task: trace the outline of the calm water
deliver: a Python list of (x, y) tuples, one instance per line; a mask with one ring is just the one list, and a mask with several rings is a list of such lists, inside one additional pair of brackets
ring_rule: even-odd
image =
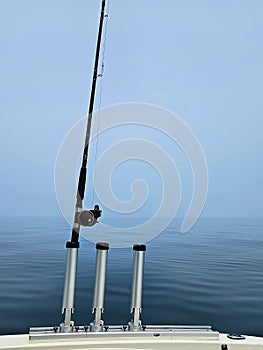
[[(243, 333), (263, 336), (263, 222), (259, 220), (200, 220), (187, 235), (178, 234), (173, 224), (160, 236), (147, 245), (144, 286), (143, 315), (143, 324), (208, 324), (218, 331)], [(62, 219), (24, 219), (0, 219), (1, 246), (0, 255), (1, 268), (0, 281), (0, 304), (1, 334), (27, 332), (30, 326), (44, 326), (57, 325), (62, 321), (61, 308), (65, 259), (65, 242), (70, 236), (70, 229)], [(114, 249), (109, 251), (107, 282), (104, 319), (106, 323), (117, 324), (126, 324), (130, 318), (129, 309), (132, 260), (132, 249)], [(91, 308), (95, 261), (95, 250), (94, 245), (82, 239), (79, 257), (74, 320), (76, 324), (87, 324), (92, 321)]]

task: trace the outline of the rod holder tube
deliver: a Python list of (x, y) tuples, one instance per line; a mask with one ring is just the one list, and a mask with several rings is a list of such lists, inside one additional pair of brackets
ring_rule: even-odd
[(131, 313), (133, 313), (133, 318), (129, 325), (129, 330), (134, 331), (141, 330), (141, 322), (140, 317), (142, 306), (142, 293), (143, 281), (144, 263), (146, 247), (145, 245), (134, 244), (133, 249), (134, 253), (133, 258), (133, 275), (132, 280), (131, 303)]
[(97, 243), (96, 246), (97, 251), (96, 256), (96, 269), (95, 276), (94, 293), (92, 311), (94, 314), (94, 321), (90, 325), (90, 331), (102, 331), (104, 322), (101, 318), (101, 316), (104, 310), (104, 303), (105, 287), (106, 275), (107, 259), (109, 247), (109, 243)]
[(62, 332), (70, 332), (75, 322), (71, 321), (71, 316), (74, 311), (74, 302), (75, 288), (76, 274), (77, 266), (78, 252), (78, 248), (67, 248), (66, 267), (63, 298), (62, 309), (62, 313), (65, 314), (65, 318), (64, 323), (60, 326)]

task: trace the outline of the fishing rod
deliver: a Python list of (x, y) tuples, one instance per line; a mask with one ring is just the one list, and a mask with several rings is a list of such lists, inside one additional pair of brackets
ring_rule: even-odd
[(95, 205), (94, 209), (89, 211), (82, 211), (82, 205), (84, 197), (86, 183), (87, 173), (87, 166), (88, 154), (90, 138), (91, 126), (93, 114), (97, 80), (98, 76), (98, 67), (100, 52), (102, 34), (105, 15), (105, 4), (106, 0), (102, 0), (100, 20), (97, 41), (93, 74), (92, 83), (89, 106), (88, 113), (88, 117), (86, 133), (83, 153), (81, 170), (79, 175), (78, 188), (76, 196), (75, 215), (73, 227), (72, 232), (71, 242), (77, 243), (79, 237), (80, 225), (85, 226), (92, 226), (96, 223), (96, 219), (100, 216), (101, 212), (98, 205)]
[(106, 16), (105, 13), (105, 6), (106, 0), (102, 0), (96, 48), (92, 82), (89, 104), (87, 126), (86, 131), (85, 142), (83, 152), (82, 163), (79, 176), (76, 198), (75, 213), (72, 231), (71, 240), (66, 243), (67, 252), (66, 269), (62, 308), (62, 313), (65, 314), (65, 320), (60, 326), (61, 332), (71, 332), (74, 323), (71, 319), (72, 314), (74, 311), (74, 302), (75, 286), (79, 240), (80, 226), (93, 226), (101, 215), (101, 211), (98, 205), (95, 205), (93, 210), (82, 210), (87, 176), (87, 166), (89, 146), (90, 138), (91, 126), (93, 114), (97, 80), (98, 76), (98, 68), (103, 27), (104, 20)]

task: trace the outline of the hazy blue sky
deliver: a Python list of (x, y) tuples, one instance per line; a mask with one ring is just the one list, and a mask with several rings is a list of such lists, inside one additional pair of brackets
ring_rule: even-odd
[[(209, 193), (203, 216), (210, 217), (262, 217), (263, 197), (262, 179), (263, 121), (262, 117), (263, 71), (263, 0), (185, 0), (126, 0), (111, 0), (106, 51), (104, 84), (102, 100), (103, 106), (121, 102), (136, 101), (152, 103), (168, 109), (178, 115), (188, 124), (199, 139), (206, 154), (209, 171)], [(54, 191), (53, 177), (56, 154), (65, 134), (86, 112), (88, 101), (100, 3), (98, 0), (22, 0), (2, 0), (0, 13), (1, 77), (0, 93), (1, 133), (1, 215), (59, 215)]]

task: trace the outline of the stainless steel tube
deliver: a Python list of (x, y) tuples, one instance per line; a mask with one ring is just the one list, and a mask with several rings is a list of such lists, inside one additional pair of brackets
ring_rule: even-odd
[(75, 286), (76, 274), (77, 264), (78, 252), (78, 248), (67, 248), (66, 268), (64, 288), (62, 308), (62, 311), (65, 315), (65, 319), (64, 324), (61, 325), (61, 329), (64, 333), (70, 331), (71, 327), (73, 326), (73, 322), (71, 320), (71, 316), (74, 311), (74, 302)]
[(137, 331), (141, 329), (141, 323), (140, 316), (142, 304), (142, 292), (143, 282), (144, 262), (146, 247), (145, 245), (141, 245), (135, 244), (133, 247), (134, 254), (133, 259), (133, 275), (132, 280), (131, 303), (131, 313), (133, 313), (133, 320), (129, 324), (129, 330), (133, 331)]
[(92, 312), (94, 313), (94, 320), (91, 324), (90, 331), (103, 331), (103, 320), (101, 320), (101, 316), (104, 310), (104, 301), (105, 287), (106, 273), (107, 259), (109, 247), (108, 243), (97, 243), (96, 246), (97, 251), (96, 258), (96, 266), (95, 279), (94, 292)]

